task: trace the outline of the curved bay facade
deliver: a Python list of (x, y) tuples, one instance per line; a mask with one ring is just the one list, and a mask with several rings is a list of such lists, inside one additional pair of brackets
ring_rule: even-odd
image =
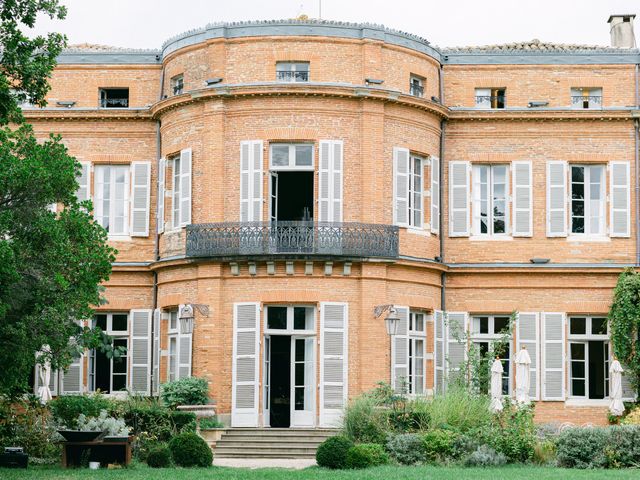
[[(488, 349), (513, 311), (518, 313), (508, 358), (525, 344), (533, 357), (532, 391), (539, 421), (606, 421), (607, 365), (611, 353), (605, 319), (618, 273), (637, 262), (635, 190), (637, 153), (637, 50), (613, 47), (590, 49), (539, 44), (446, 50), (434, 48), (425, 39), (376, 26), (314, 21), (286, 21), (207, 26), (169, 40), (160, 51), (130, 51), (86, 46), (63, 52), (53, 76), (48, 108), (24, 110), (39, 133), (60, 132), (70, 152), (84, 164), (78, 196), (93, 199), (95, 214), (119, 252), (105, 295), (109, 303), (97, 308), (93, 322), (108, 331), (129, 353), (119, 365), (91, 351), (51, 381), (58, 394), (90, 391), (156, 393), (160, 383), (190, 375), (207, 378), (220, 416), (231, 426), (323, 426), (336, 424), (346, 401), (384, 380), (417, 396), (443, 390), (465, 354), (452, 331), (461, 328), (480, 349)], [(190, 334), (181, 329), (179, 313), (185, 304), (194, 308), (194, 328)], [(392, 306), (400, 320), (397, 334), (388, 336), (384, 321)], [(513, 390), (513, 368), (506, 368), (504, 394)]]

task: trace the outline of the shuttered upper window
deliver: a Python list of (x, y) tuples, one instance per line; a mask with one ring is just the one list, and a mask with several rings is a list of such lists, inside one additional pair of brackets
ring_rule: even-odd
[(508, 212), (508, 165), (473, 165), (473, 235), (496, 235), (509, 233), (508, 228), (509, 217)]
[(129, 165), (99, 165), (95, 167), (95, 199), (94, 214), (97, 222), (107, 231), (110, 236), (124, 236), (129, 234), (129, 193), (130, 189), (129, 170)]

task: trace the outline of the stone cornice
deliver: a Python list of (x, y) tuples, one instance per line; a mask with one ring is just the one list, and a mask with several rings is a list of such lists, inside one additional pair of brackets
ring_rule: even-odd
[(637, 110), (631, 109), (605, 109), (599, 110), (553, 109), (526, 109), (521, 109), (488, 110), (470, 109), (449, 109), (449, 119), (453, 121), (540, 121), (548, 120), (561, 121), (627, 121), (633, 119), (638, 115)]
[(113, 109), (93, 108), (44, 108), (42, 109), (27, 109), (23, 110), (23, 115), (29, 122), (41, 120), (60, 121), (114, 120), (118, 121), (127, 120), (153, 120), (149, 108)]

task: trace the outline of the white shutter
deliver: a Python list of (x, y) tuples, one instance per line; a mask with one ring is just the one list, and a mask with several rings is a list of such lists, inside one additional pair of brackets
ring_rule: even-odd
[(539, 361), (540, 357), (539, 330), (538, 313), (526, 313), (520, 312), (516, 321), (516, 337), (517, 341), (516, 350), (516, 354), (521, 350), (522, 346), (526, 347), (531, 359), (530, 376), (530, 387), (529, 394), (532, 399), (539, 400), (539, 390), (538, 386), (539, 382)]
[(344, 407), (346, 404), (348, 392), (348, 304), (342, 303), (321, 302), (320, 307), (320, 426), (340, 426)]
[(145, 310), (131, 310), (130, 314), (131, 332), (131, 337), (130, 348), (128, 354), (131, 363), (130, 388), (135, 394), (150, 395), (151, 359), (152, 337), (151, 333), (152, 321), (152, 310), (143, 309)]
[(547, 222), (547, 237), (567, 237), (567, 163), (563, 161), (547, 161), (547, 202), (546, 206)]
[(630, 237), (630, 166), (629, 162), (610, 162), (610, 237)]
[(158, 163), (158, 181), (157, 204), (157, 232), (161, 234), (164, 230), (165, 204), (165, 187), (166, 165), (166, 159), (162, 158)]
[(449, 197), (449, 237), (462, 237), (469, 236), (469, 173), (470, 167), (469, 162), (461, 161), (454, 161), (449, 163), (449, 176), (450, 180)]
[(394, 201), (393, 208), (393, 221), (394, 225), (406, 227), (409, 225), (409, 187), (410, 157), (409, 150), (405, 148), (393, 147), (393, 197)]
[(431, 190), (430, 194), (431, 210), (431, 215), (430, 222), (431, 232), (435, 234), (439, 234), (440, 216), (440, 160), (436, 157), (430, 157), (431, 171)]
[(160, 367), (160, 357), (161, 353), (160, 344), (160, 323), (161, 313), (160, 309), (155, 309), (153, 313), (153, 351), (152, 374), (153, 381), (152, 386), (152, 395), (156, 395), (159, 391), (159, 385), (160, 377), (159, 373)]
[(391, 377), (391, 385), (397, 393), (406, 393), (406, 387), (408, 386), (409, 350), (409, 339), (408, 335), (409, 319), (409, 308), (405, 306), (395, 306), (396, 312), (399, 319), (396, 335), (392, 336), (391, 355), (392, 364)]
[(131, 197), (131, 236), (147, 237), (149, 233), (150, 190), (151, 162), (132, 162), (131, 167), (132, 180), (131, 183), (132, 192)]
[(334, 140), (321, 140), (319, 146), (320, 155), (318, 200), (319, 206), (319, 210), (318, 217), (320, 222), (342, 222), (342, 210), (343, 182), (342, 178), (343, 162), (343, 142)]
[(467, 358), (467, 346), (468, 314), (465, 312), (447, 312), (446, 317), (446, 354), (448, 375), (447, 382), (452, 380), (451, 372), (457, 372), (461, 367)]
[(79, 357), (75, 358), (65, 373), (63, 373), (61, 380), (61, 394), (68, 394), (83, 393), (83, 364), (84, 356), (80, 355)]
[(235, 303), (234, 308), (233, 331), (232, 402), (232, 417), (231, 421), (232, 427), (258, 427), (258, 409), (259, 387), (258, 382), (259, 362), (259, 321), (260, 305), (256, 303)]
[(263, 142), (259, 140), (241, 142), (240, 195), (240, 222), (262, 221), (263, 185), (262, 179), (263, 157)]
[(180, 213), (180, 226), (185, 226), (191, 223), (192, 198), (192, 148), (181, 150), (180, 155), (180, 199), (179, 197), (180, 205), (179, 209)]
[(625, 365), (621, 365), (624, 371), (621, 378), (622, 380), (621, 384), (622, 386), (622, 398), (624, 401), (635, 402), (637, 398), (636, 392), (633, 387), (631, 381), (630, 377), (627, 373), (627, 368)]
[(76, 194), (78, 201), (84, 201), (90, 199), (90, 192), (91, 162), (80, 162), (81, 168), (80, 174), (77, 179), (79, 185)]
[(512, 163), (512, 188), (513, 216), (512, 235), (515, 237), (531, 237), (533, 233), (532, 222), (532, 161), (516, 161)]
[(445, 350), (445, 328), (444, 315), (442, 311), (436, 310), (434, 313), (434, 387), (436, 395), (444, 393), (445, 387), (445, 367), (446, 363)]
[(565, 352), (566, 348), (565, 343), (565, 317), (564, 313), (543, 313), (541, 330), (542, 334), (542, 354), (541, 371), (542, 375), (541, 388), (541, 394), (542, 400), (559, 400), (563, 401), (565, 397)]
[(178, 367), (177, 378), (184, 378), (192, 376), (192, 350), (193, 334), (179, 334), (178, 339)]

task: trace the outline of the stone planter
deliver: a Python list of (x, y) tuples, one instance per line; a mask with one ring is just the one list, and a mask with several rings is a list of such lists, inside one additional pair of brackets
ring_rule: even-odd
[(181, 405), (177, 407), (177, 410), (193, 413), (195, 414), (196, 418), (197, 431), (200, 432), (200, 420), (203, 418), (208, 418), (216, 416), (215, 409), (215, 404), (207, 404), (205, 405)]
[(226, 431), (226, 428), (216, 428), (214, 429), (201, 429), (199, 432), (200, 436), (208, 443), (210, 447), (214, 448), (216, 444), (221, 438)]

